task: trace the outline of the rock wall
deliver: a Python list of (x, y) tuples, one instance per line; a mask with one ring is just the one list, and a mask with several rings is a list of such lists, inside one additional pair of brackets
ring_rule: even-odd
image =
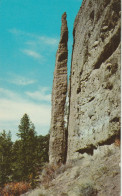
[(55, 67), (53, 84), (52, 97), (52, 104), (51, 123), (50, 134), (49, 153), (49, 159), (50, 163), (57, 163), (62, 162), (62, 163), (66, 161), (66, 135), (66, 131), (64, 125), (64, 114), (66, 98), (67, 90), (67, 65), (68, 51), (67, 47), (68, 35), (68, 30), (67, 25), (66, 14), (65, 12), (62, 16), (62, 23), (60, 40), (56, 56), (56, 62)]
[(117, 136), (119, 138), (120, 130), (120, 8), (120, 0), (100, 0), (102, 1), (94, 0), (84, 0), (77, 16), (75, 20), (73, 33), (74, 41), (72, 54), (71, 77), (70, 81), (69, 112), (68, 135), (68, 149), (67, 160), (77, 158), (80, 154), (84, 153), (93, 154), (93, 150), (102, 145), (109, 144), (113, 143)]

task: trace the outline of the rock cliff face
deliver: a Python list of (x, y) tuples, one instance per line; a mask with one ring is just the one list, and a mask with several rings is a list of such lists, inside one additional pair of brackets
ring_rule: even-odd
[(50, 163), (54, 163), (65, 162), (66, 156), (66, 132), (64, 126), (64, 114), (66, 98), (67, 90), (67, 64), (68, 52), (67, 47), (68, 35), (68, 31), (66, 18), (66, 14), (65, 12), (62, 16), (62, 20), (61, 35), (59, 44), (56, 56), (56, 61), (54, 75), (53, 87), (52, 94), (52, 104), (51, 123), (50, 135), (49, 154), (49, 159)]
[(69, 105), (70, 106), (69, 113), (68, 136), (68, 151), (67, 158), (68, 160), (76, 158), (81, 154), (84, 153), (92, 154), (94, 149), (95, 149), (99, 146), (113, 143), (117, 136), (119, 138), (120, 130), (120, 0), (104, 0), (100, 1), (96, 0), (84, 0), (77, 16), (75, 20), (73, 33), (74, 39), (71, 70)]

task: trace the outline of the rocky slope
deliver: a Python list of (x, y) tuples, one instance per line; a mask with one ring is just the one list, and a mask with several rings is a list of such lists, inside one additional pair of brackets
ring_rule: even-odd
[(72, 56), (71, 74), (70, 85), (70, 97), (69, 95), (70, 103), (69, 119), (68, 130), (68, 160), (79, 157), (83, 153), (85, 152), (89, 154), (92, 154), (94, 150), (99, 146), (113, 143), (120, 134), (120, 0), (104, 0), (100, 1), (96, 0), (84, 0), (77, 16), (75, 20), (73, 33), (74, 41)]
[(38, 188), (23, 195), (24, 196), (119, 196), (120, 194), (120, 153), (119, 146), (116, 146), (116, 142), (115, 144), (104, 146), (99, 147), (99, 149), (95, 150), (94, 156), (90, 156), (86, 154), (79, 159), (75, 159), (71, 162), (66, 165), (62, 166), (56, 170), (54, 170), (54, 174), (52, 179), (48, 182), (48, 185), (46, 180), (49, 179), (49, 172), (45, 179), (45, 184), (40, 184)]
[(50, 163), (54, 163), (65, 162), (66, 156), (66, 134), (64, 126), (64, 112), (66, 99), (67, 89), (67, 65), (68, 51), (67, 47), (68, 35), (68, 30), (67, 25), (66, 14), (65, 12), (62, 16), (62, 24), (61, 31), (60, 40), (56, 56), (56, 62), (55, 67), (53, 84), (52, 97), (52, 106), (51, 121), (50, 136), (49, 155), (49, 159)]

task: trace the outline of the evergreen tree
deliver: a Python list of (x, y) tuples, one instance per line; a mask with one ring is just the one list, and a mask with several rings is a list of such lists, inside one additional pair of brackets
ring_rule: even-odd
[(48, 153), (49, 149), (49, 134), (45, 135), (47, 136), (43, 136), (41, 135), (37, 137), (37, 161), (38, 167), (42, 167), (44, 163), (49, 161), (49, 157)]
[(21, 142), (20, 143), (18, 158), (18, 162), (19, 166), (18, 171), (19, 169), (18, 173), (20, 174), (21, 180), (28, 180), (30, 175), (35, 176), (36, 157), (36, 144), (37, 138), (34, 125), (33, 124), (30, 120), (27, 114), (24, 114), (24, 115), (21, 120), (19, 127), (19, 133), (17, 134), (20, 139)]
[(25, 113), (20, 122), (18, 133), (19, 140), (18, 140), (13, 143), (11, 140), (11, 134), (9, 131), (8, 135), (4, 130), (0, 135), (0, 186), (4, 185), (6, 183), (13, 181), (30, 181), (32, 186), (33, 186), (35, 182), (34, 181), (36, 175), (40, 170), (46, 161), (47, 163), (48, 161), (49, 135), (43, 136), (42, 135), (38, 136), (36, 135), (35, 128), (33, 124), (30, 120), (27, 114), (26, 115)]
[(22, 176), (21, 167), (21, 140), (18, 140), (14, 142), (12, 150), (12, 180), (15, 181), (21, 181)]
[(11, 134), (9, 131), (8, 135), (4, 130), (0, 135), (0, 184), (1, 186), (5, 184), (5, 183), (10, 181), (11, 180), (12, 168), (12, 147)]

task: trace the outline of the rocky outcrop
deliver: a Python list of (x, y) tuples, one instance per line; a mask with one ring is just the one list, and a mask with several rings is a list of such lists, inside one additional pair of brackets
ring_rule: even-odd
[[(39, 187), (34, 190), (30, 190), (30, 192), (20, 196), (36, 196), (40, 195), (47, 196), (120, 196), (120, 178), (121, 174), (120, 169), (120, 152), (119, 147), (114, 144), (107, 146), (102, 146), (97, 149), (93, 156), (88, 156), (86, 153), (86, 156), (81, 159), (73, 160), (69, 163), (65, 165), (63, 165), (59, 168), (56, 171), (55, 167), (52, 167), (53, 170), (45, 170), (42, 172), (42, 176), (40, 176), (40, 179), (41, 183)], [(52, 171), (50, 172), (45, 173), (47, 172), (46, 171)], [(52, 179), (49, 181), (47, 180)]]
[(76, 158), (83, 153), (93, 154), (93, 150), (97, 148), (97, 146), (105, 145), (113, 143), (116, 137), (119, 137), (120, 131), (120, 8), (120, 0), (104, 0), (100, 1), (92, 0), (84, 0), (75, 21), (74, 26), (73, 34), (74, 40), (72, 56), (72, 60), (71, 71), (69, 104), (70, 108), (69, 112), (68, 135), (68, 160)]
[(65, 12), (62, 16), (62, 20), (61, 35), (59, 44), (56, 56), (56, 61), (54, 75), (53, 87), (52, 94), (52, 105), (51, 122), (50, 135), (49, 154), (49, 159), (50, 163), (54, 163), (65, 162), (66, 156), (66, 131), (64, 125), (64, 112), (66, 99), (67, 89), (67, 65), (68, 51), (67, 47), (68, 35), (68, 30), (67, 25), (66, 14)]

